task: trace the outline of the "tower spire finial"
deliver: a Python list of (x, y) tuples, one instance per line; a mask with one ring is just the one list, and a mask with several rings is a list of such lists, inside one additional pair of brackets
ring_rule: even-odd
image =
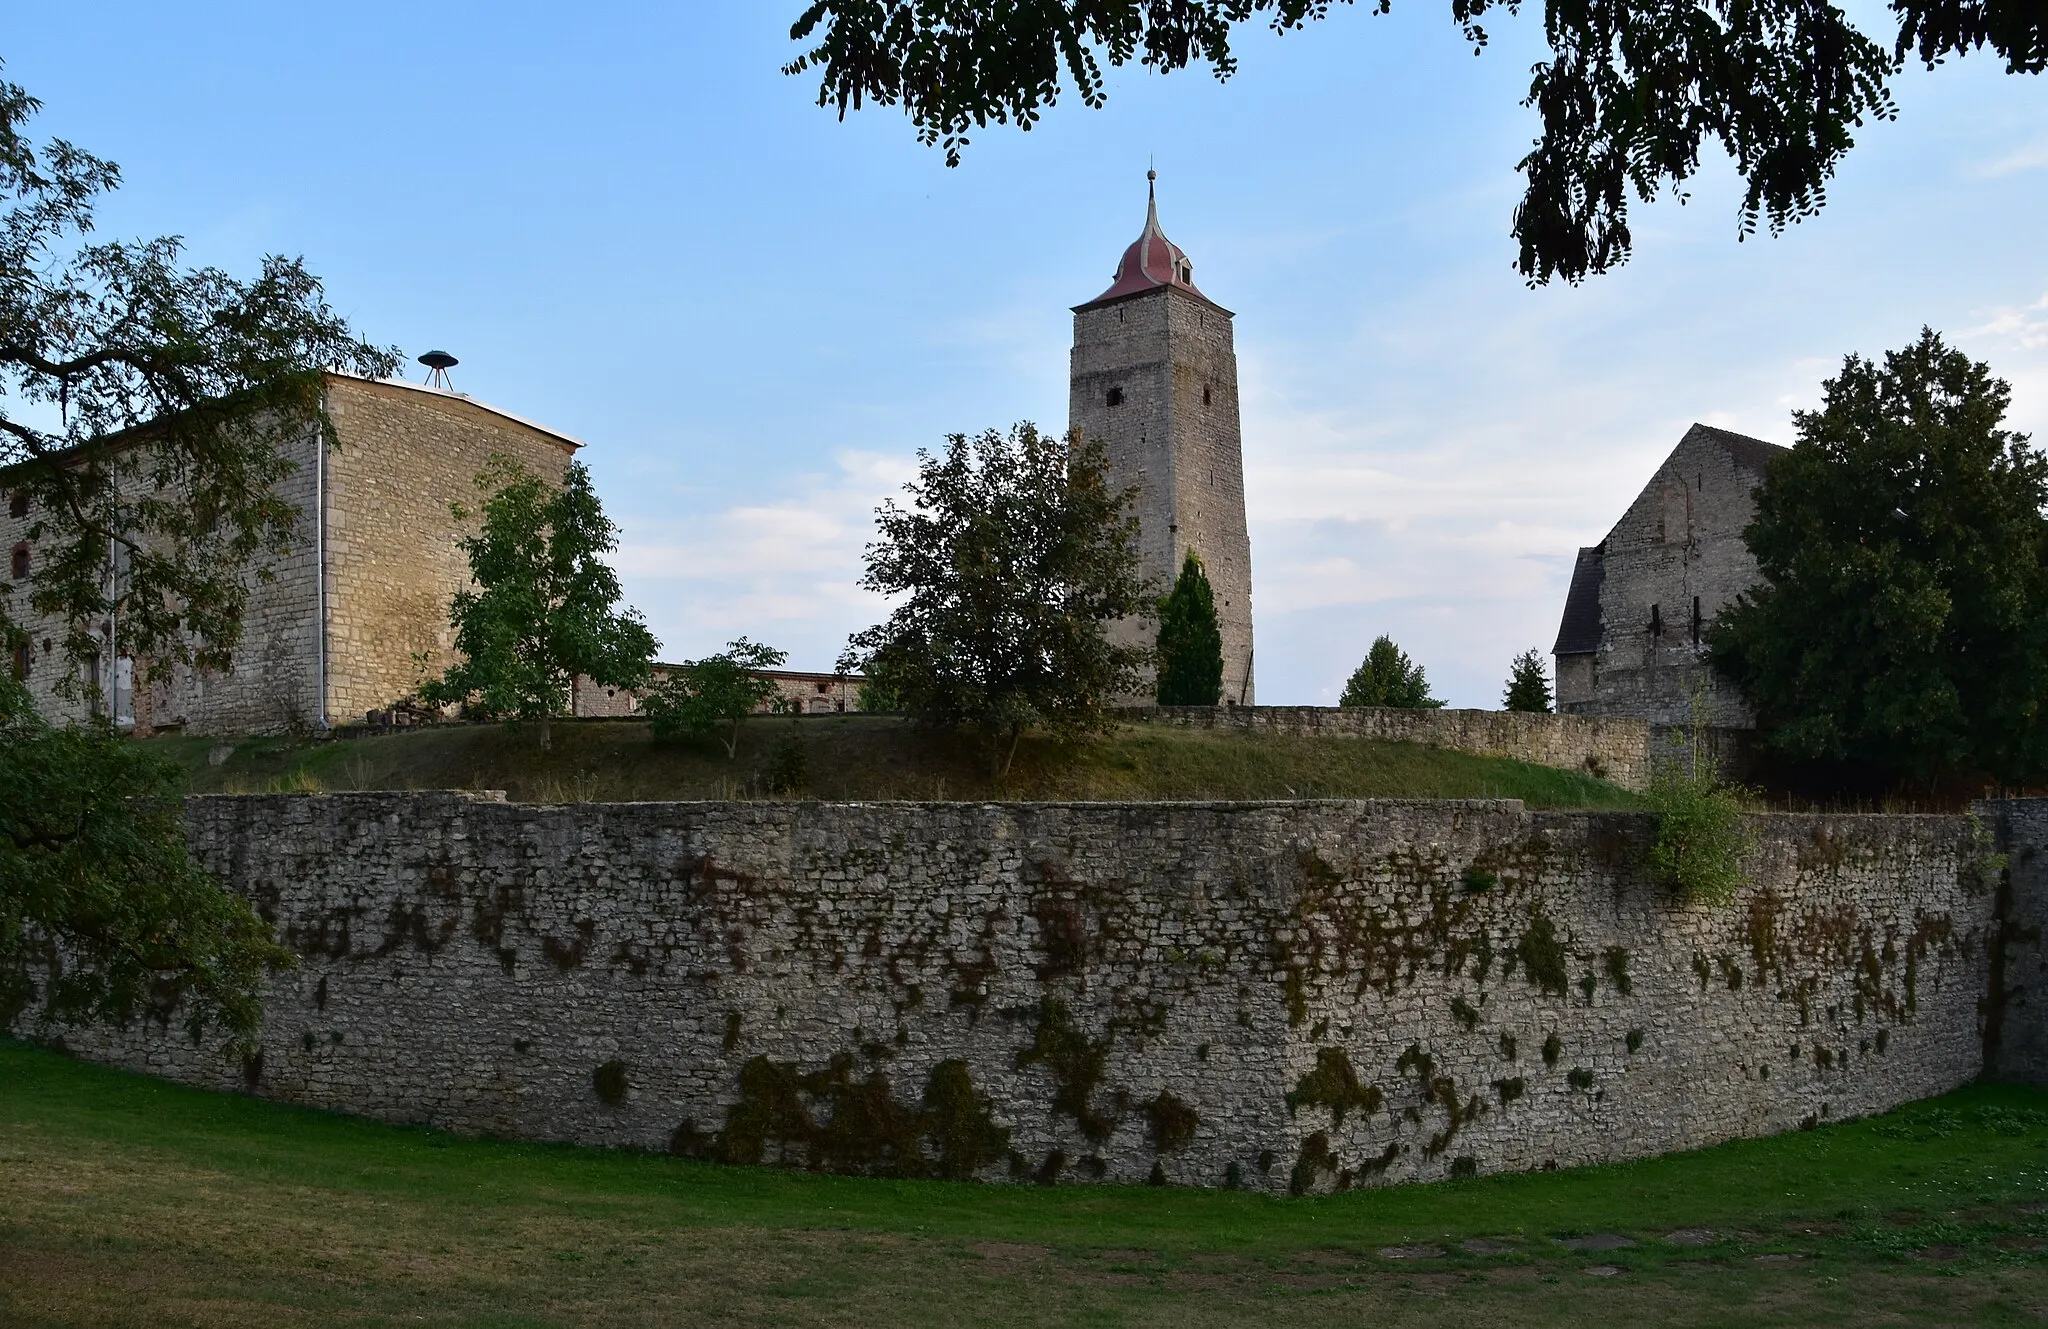
[(1148, 183), (1148, 212), (1147, 227), (1148, 231), (1157, 229), (1156, 200), (1156, 183), (1157, 174), (1156, 169), (1150, 168), (1148, 163), (1147, 179)]

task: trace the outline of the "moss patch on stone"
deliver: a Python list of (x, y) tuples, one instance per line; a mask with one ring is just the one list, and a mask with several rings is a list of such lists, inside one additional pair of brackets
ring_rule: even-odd
[(1286, 1102), (1291, 1114), (1305, 1107), (1321, 1107), (1331, 1111), (1334, 1125), (1341, 1126), (1347, 1113), (1354, 1111), (1366, 1114), (1379, 1110), (1385, 1099), (1379, 1087), (1360, 1083), (1344, 1048), (1318, 1048), (1315, 1069), (1300, 1078), (1295, 1088), (1286, 1094)]
[(1114, 1119), (1093, 1107), (1094, 1094), (1101, 1084), (1111, 1039), (1091, 1039), (1075, 1027), (1065, 1002), (1055, 997), (1046, 997), (1040, 1004), (1032, 1045), (1018, 1052), (1015, 1065), (1020, 1069), (1043, 1064), (1054, 1079), (1053, 1110), (1073, 1117), (1083, 1135), (1097, 1145), (1107, 1140), (1115, 1127)]

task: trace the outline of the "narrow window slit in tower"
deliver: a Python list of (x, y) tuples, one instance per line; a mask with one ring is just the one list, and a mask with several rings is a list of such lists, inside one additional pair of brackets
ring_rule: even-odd
[(1124, 398), (1123, 390), (1119, 387), (1111, 387), (1108, 391), (1106, 398), (1106, 405), (1113, 408), (1122, 405)]

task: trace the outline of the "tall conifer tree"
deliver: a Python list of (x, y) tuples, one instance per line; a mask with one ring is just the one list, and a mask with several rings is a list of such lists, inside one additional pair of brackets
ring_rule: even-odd
[(1552, 696), (1542, 654), (1532, 647), (1514, 658), (1504, 697), (1504, 708), (1510, 712), (1547, 713), (1552, 712)]
[(1216, 705), (1221, 697), (1223, 666), (1221, 640), (1213, 593), (1197, 552), (1189, 548), (1172, 592), (1160, 602), (1160, 625), (1157, 638), (1159, 659), (1156, 695), (1160, 705)]

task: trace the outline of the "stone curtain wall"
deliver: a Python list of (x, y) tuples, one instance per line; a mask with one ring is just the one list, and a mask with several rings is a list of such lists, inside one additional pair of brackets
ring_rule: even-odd
[(1077, 805), (732, 803), (524, 806), (472, 795), (387, 793), (192, 799), (189, 820), (198, 854), (272, 917), (303, 963), (270, 985), (261, 1054), (235, 1066), (154, 1022), (67, 1037), (83, 1055), (196, 1083), (450, 1130), (850, 1169), (1307, 1190), (1624, 1159), (1864, 1113), (1951, 1088), (1977, 1074), (1995, 893), (1976, 886), (1981, 850), (1964, 818), (1758, 815), (1747, 896), (1725, 908), (1684, 907), (1635, 868), (1651, 823), (1641, 814), (1534, 814), (1512, 801)]
[(1124, 712), (1132, 718), (1186, 727), (1253, 730), (1314, 737), (1350, 737), (1421, 744), (1587, 772), (1637, 791), (1647, 788), (1651, 770), (1651, 730), (1645, 721), (1624, 718), (1450, 709), (1288, 707), (1140, 707)]

